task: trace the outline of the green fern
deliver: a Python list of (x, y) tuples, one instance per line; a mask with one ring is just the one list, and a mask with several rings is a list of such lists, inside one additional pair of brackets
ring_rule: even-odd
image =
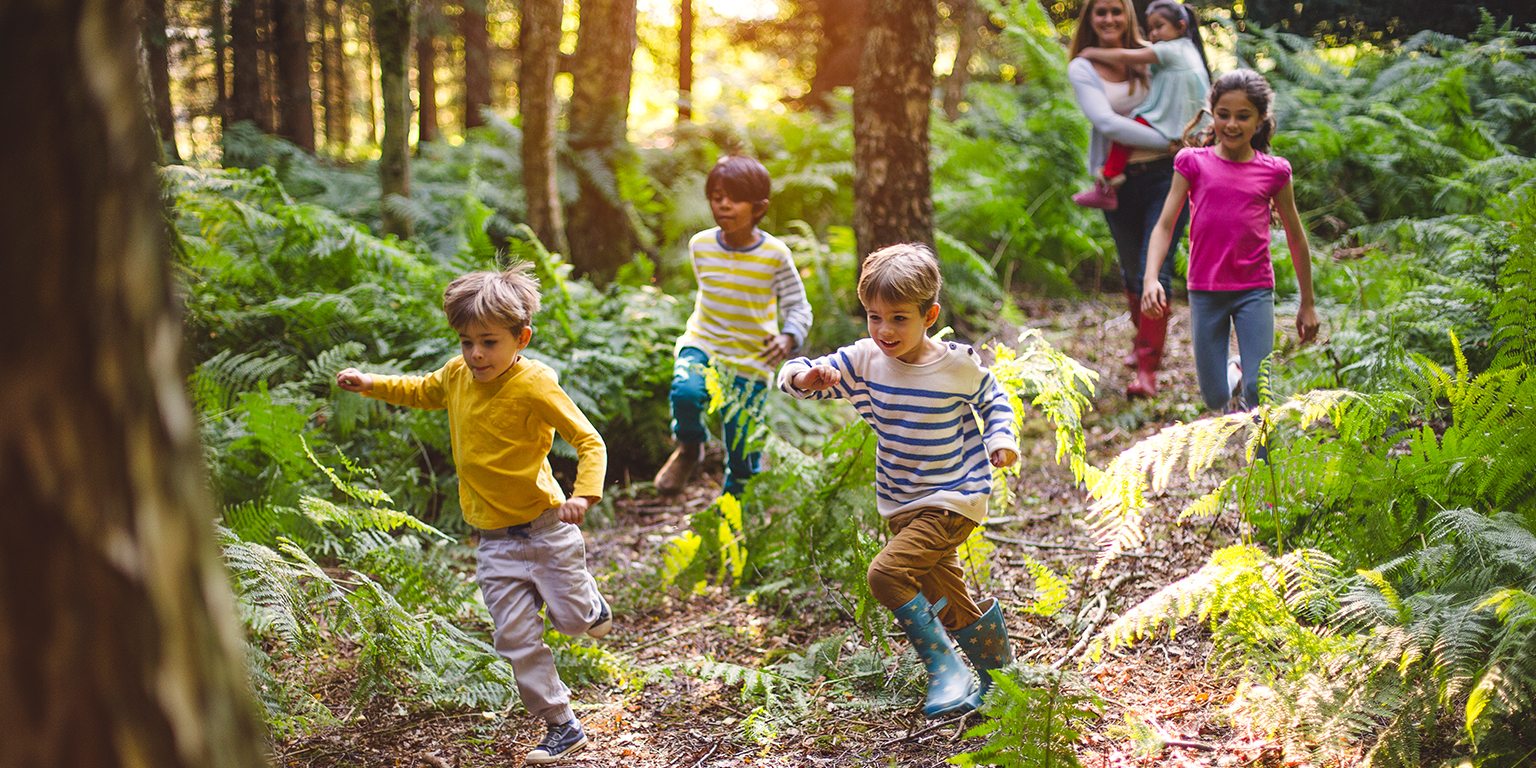
[(987, 741), (980, 749), (952, 756), (947, 762), (962, 766), (998, 765), (1034, 768), (1080, 766), (1075, 749), (1083, 724), (1099, 718), (1100, 701), (1087, 684), (1073, 673), (1035, 665), (1014, 665), (992, 673), (994, 684), (982, 713), (986, 719), (964, 733), (967, 738), (985, 737)]

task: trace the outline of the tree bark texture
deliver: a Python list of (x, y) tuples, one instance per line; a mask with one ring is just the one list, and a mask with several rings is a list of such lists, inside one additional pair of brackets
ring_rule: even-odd
[(490, 106), (492, 92), (489, 37), (486, 15), (486, 0), (465, 0), (461, 4), (461, 12), (459, 19), (464, 51), (465, 129), (485, 125), (483, 110)]
[(231, 0), (230, 32), (231, 38), (233, 77), (232, 90), (228, 116), (231, 123), (249, 121), (260, 123), (261, 95), (256, 5), (259, 0)]
[(226, 16), (224, 0), (213, 0), (209, 4), (209, 21), (212, 39), (215, 92), (215, 113), (218, 118), (221, 130), (229, 124), (228, 81), (227, 65)]
[(854, 227), (860, 259), (882, 246), (903, 242), (933, 243), (933, 210), (929, 156), (929, 128), (937, 15), (935, 0), (891, 0), (870, 6), (869, 27), (853, 103), (854, 137)]
[(568, 255), (569, 247), (565, 237), (565, 217), (558, 190), (556, 157), (558, 104), (554, 88), (558, 59), (563, 0), (524, 0), (520, 30), (521, 61), (519, 91), (519, 110), (523, 120), (522, 163), (526, 197), (528, 223), (545, 247), (556, 252)]
[(579, 200), (571, 212), (567, 235), (571, 250), (571, 262), (577, 271), (604, 283), (633, 257), (635, 242), (627, 208), (618, 191), (616, 169), (631, 158), (626, 135), (633, 58), (637, 43), (635, 0), (587, 0), (583, 3), (573, 68), (574, 88), (570, 107), (568, 143), (573, 154), (579, 181)]
[(181, 162), (175, 139), (175, 123), (170, 91), (169, 58), (169, 42), (165, 0), (144, 0), (141, 16), (142, 40), (146, 57), (147, 81), (157, 137), (161, 146), (162, 157), (165, 162), (176, 163)]
[(816, 0), (816, 12), (820, 22), (821, 34), (817, 41), (815, 70), (805, 102), (814, 108), (825, 110), (831, 106), (828, 98), (833, 90), (840, 86), (854, 86), (858, 79), (867, 32), (870, 0)]
[(315, 149), (314, 101), (311, 80), (311, 55), (307, 34), (308, 24), (306, 0), (272, 0), (272, 9), (277, 70), (276, 87), (279, 106), (279, 135), (312, 154)]
[(0, 321), (14, 331), (0, 348), (0, 393), (6, 412), (0, 426), (0, 592), (0, 766), (124, 766), (253, 768), (264, 764), (264, 730), (256, 719), (228, 579), (215, 546), (195, 415), (186, 396), (179, 318), (175, 316), (159, 190), (152, 171), (153, 143), (142, 108), (135, 47), (137, 4), (59, 0), (0, 4), (0, 71), (31, 74), (0, 79), (0, 100), (15, 110), (0, 126), (0, 156), (12, 194), (0, 213), (0, 284)]
[(692, 51), (695, 19), (692, 0), (679, 0), (679, 57), (677, 123), (690, 122), (692, 116), (691, 101), (691, 93), (693, 78), (693, 70)]
[(395, 195), (408, 198), (410, 194), (409, 135), (411, 107), (407, 69), (409, 52), (412, 41), (412, 0), (371, 0), (374, 32), (380, 67), (380, 85), (385, 123), (379, 165), (382, 201), (381, 209), (385, 232), (402, 237), (412, 236), (412, 225), (408, 218), (392, 210), (389, 198)]
[(986, 14), (977, 0), (951, 0), (951, 6), (957, 29), (957, 44), (955, 60), (950, 74), (943, 83), (943, 108), (946, 118), (951, 121), (958, 119), (970, 76), (969, 65), (977, 47)]
[(419, 11), (415, 45), (418, 77), (418, 146), (438, 140), (440, 134), (438, 124), (436, 101), (436, 26), (437, 16), (432, 0), (423, 0)]
[(332, 15), (328, 0), (315, 0), (316, 22), (320, 46), (319, 55), (320, 105), (322, 113), (322, 130), (325, 144), (337, 144), (341, 132), (335, 111), (336, 91), (336, 70), (334, 66), (334, 48), (340, 45), (340, 40), (333, 40), (333, 35), (339, 37), (339, 26)]

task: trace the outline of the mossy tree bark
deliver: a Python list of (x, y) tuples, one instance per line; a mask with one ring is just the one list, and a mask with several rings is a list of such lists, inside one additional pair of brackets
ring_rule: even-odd
[(937, 11), (934, 0), (895, 0), (870, 4), (868, 30), (853, 102), (855, 179), (854, 226), (860, 260), (879, 247), (901, 242), (933, 243), (933, 210), (929, 156), (929, 132)]
[(519, 89), (519, 109), (523, 119), (522, 162), (529, 224), (542, 243), (550, 250), (569, 255), (564, 229), (565, 217), (558, 191), (556, 157), (556, 133), (558, 104), (554, 88), (559, 58), (560, 27), (563, 11), (563, 0), (524, 0), (520, 32), (521, 63)]
[(567, 236), (571, 248), (570, 260), (577, 271), (602, 283), (612, 278), (619, 267), (633, 258), (636, 240), (627, 208), (618, 190), (617, 175), (619, 167), (633, 161), (633, 151), (626, 139), (627, 115), (637, 37), (635, 0), (587, 0), (583, 3), (573, 69), (574, 86), (570, 109), (568, 142), (575, 160), (581, 190), (576, 206), (571, 210)]
[(254, 767), (264, 764), (264, 737), (251, 699), (242, 644), (228, 583), (212, 534), (212, 510), (183, 369), (182, 326), (174, 311), (163, 216), (153, 168), (153, 140), (142, 108), (134, 39), (136, 3), (31, 0), (0, 5), (0, 68), (32, 76), (0, 78), (0, 99), (17, 110), (0, 125), (0, 153), (12, 194), (0, 216), (0, 320), (13, 332), (0, 350), (0, 498), (0, 688), (1, 768), (28, 766)]
[[(492, 89), (489, 34), (486, 13), (486, 0), (463, 0), (459, 20), (461, 35), (463, 40), (465, 72), (464, 77), (464, 116), (466, 129), (485, 125), (483, 111), (491, 105)], [(558, 34), (555, 42), (558, 46)]]
[(412, 38), (414, 0), (371, 0), (374, 32), (380, 67), (380, 91), (383, 105), (384, 123), (379, 166), (383, 226), (386, 232), (403, 238), (412, 236), (412, 221), (391, 204), (390, 196), (410, 197), (409, 135), (411, 108), (407, 67)]

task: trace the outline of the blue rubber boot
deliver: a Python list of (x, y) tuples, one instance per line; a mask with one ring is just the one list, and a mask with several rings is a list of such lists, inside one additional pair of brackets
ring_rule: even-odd
[(954, 637), (980, 678), (980, 693), (984, 696), (991, 686), (992, 680), (989, 670), (1004, 668), (1013, 663), (1014, 658), (999, 602), (994, 598), (990, 598), (991, 604), (976, 622), (955, 632)]
[(926, 699), (922, 711), (929, 719), (971, 711), (980, 706), (981, 699), (975, 678), (959, 657), (956, 647), (936, 615), (945, 602), (942, 598), (937, 605), (931, 605), (925, 596), (920, 594), (894, 611), (897, 621), (925, 666), (928, 678)]

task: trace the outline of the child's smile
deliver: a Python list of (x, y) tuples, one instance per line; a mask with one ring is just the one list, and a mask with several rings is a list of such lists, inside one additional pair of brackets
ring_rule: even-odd
[(870, 337), (886, 355), (910, 364), (920, 364), (927, 361), (932, 344), (925, 333), (937, 319), (939, 309), (936, 303), (926, 313), (921, 312), (915, 302), (895, 303), (872, 297), (866, 304), (866, 319)]
[(1245, 161), (1253, 156), (1251, 141), (1258, 129), (1260, 122), (1259, 111), (1242, 90), (1232, 90), (1222, 94), (1213, 107), (1213, 127), (1222, 156), (1230, 160)]

